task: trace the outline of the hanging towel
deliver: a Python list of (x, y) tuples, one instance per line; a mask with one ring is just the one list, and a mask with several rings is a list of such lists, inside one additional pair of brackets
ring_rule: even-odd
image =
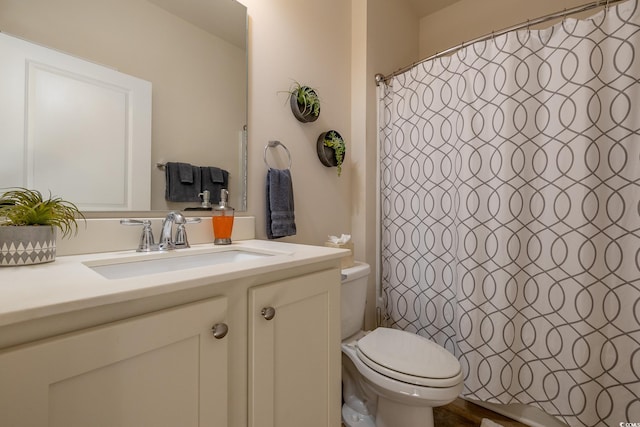
[(228, 189), (228, 178), (229, 174), (227, 171), (217, 167), (210, 166), (200, 167), (202, 182), (202, 186), (201, 191), (210, 190), (211, 200), (212, 203), (217, 204), (220, 202), (220, 189)]
[(270, 168), (267, 174), (266, 190), (267, 200), (266, 224), (267, 238), (272, 239), (294, 235), (296, 234), (292, 180), (289, 168), (284, 170)]
[(168, 162), (165, 166), (165, 176), (166, 180), (165, 199), (172, 202), (201, 202), (198, 195), (201, 191), (201, 176), (199, 168), (188, 163)]
[(192, 165), (187, 163), (177, 163), (179, 176), (179, 179), (182, 184), (193, 184), (194, 178), (194, 169)]

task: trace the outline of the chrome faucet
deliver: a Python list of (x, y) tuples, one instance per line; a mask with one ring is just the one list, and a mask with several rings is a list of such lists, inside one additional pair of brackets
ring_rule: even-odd
[(179, 212), (175, 211), (172, 211), (167, 214), (162, 224), (161, 234), (159, 244), (161, 250), (175, 249), (175, 241), (173, 240), (172, 231), (174, 223), (180, 224), (185, 222), (184, 216)]
[[(168, 213), (163, 222), (159, 245), (159, 250), (165, 250), (185, 248), (190, 247), (187, 236), (185, 224), (196, 223), (201, 222), (201, 218), (186, 218), (183, 214), (178, 211), (172, 211)], [(175, 240), (172, 236), (173, 224), (176, 224)]]
[[(186, 218), (183, 214), (178, 211), (170, 211), (163, 221), (159, 244), (155, 244), (151, 227), (151, 221), (147, 220), (123, 219), (119, 222), (123, 225), (143, 225), (143, 232), (137, 252), (141, 252), (160, 251), (185, 248), (190, 247), (187, 237), (186, 228), (186, 224), (197, 223), (201, 222), (201, 218)], [(173, 237), (173, 225), (176, 224), (175, 239)]]

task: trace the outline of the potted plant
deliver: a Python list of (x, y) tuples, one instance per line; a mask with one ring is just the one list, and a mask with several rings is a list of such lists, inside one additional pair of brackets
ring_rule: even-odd
[(345, 154), (346, 154), (346, 148), (344, 140), (338, 132), (334, 130), (330, 130), (319, 135), (317, 142), (317, 153), (320, 160), (323, 165), (329, 167), (337, 167), (338, 176), (340, 176)]
[(319, 116), (320, 112), (320, 101), (316, 90), (308, 86), (301, 85), (300, 83), (296, 82), (289, 92), (290, 96), (290, 103), (292, 111), (296, 119), (304, 123), (316, 121)]
[(76, 205), (60, 198), (50, 196), (45, 199), (39, 191), (22, 188), (17, 188), (5, 192), (0, 198), (0, 266), (11, 266), (37, 264), (54, 261), (56, 249), (56, 228), (61, 230), (64, 238), (77, 231), (77, 217), (84, 219), (84, 215), (79, 210)]

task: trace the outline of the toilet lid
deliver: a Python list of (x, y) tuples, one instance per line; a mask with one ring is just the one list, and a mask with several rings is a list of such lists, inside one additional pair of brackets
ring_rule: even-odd
[(378, 328), (357, 341), (358, 357), (372, 369), (386, 376), (408, 383), (434, 387), (449, 387), (461, 383), (461, 366), (457, 359), (449, 352), (439, 345), (419, 335), (399, 330), (386, 328)]

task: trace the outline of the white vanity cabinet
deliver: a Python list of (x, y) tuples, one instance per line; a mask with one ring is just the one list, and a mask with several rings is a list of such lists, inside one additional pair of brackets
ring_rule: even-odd
[[(335, 427), (340, 425), (341, 389), (340, 311), (340, 258), (346, 251), (338, 249), (276, 242), (247, 241), (234, 244), (232, 249), (271, 254), (267, 256), (120, 279), (107, 279), (86, 266), (105, 259), (145, 257), (149, 254), (112, 253), (57, 257), (56, 262), (34, 268), (22, 267), (0, 269), (0, 427)], [(167, 254), (176, 258), (190, 252), (201, 254), (203, 250), (221, 251), (212, 245)]]
[(334, 427), (340, 425), (341, 384), (340, 319), (340, 272), (337, 268), (254, 287), (249, 290), (249, 427)]
[[(71, 427), (132, 427), (151, 426), (155, 427), (224, 426), (228, 425), (228, 339), (224, 323), (227, 316), (227, 297), (216, 297), (107, 324), (0, 351), (0, 425), (9, 427), (32, 426)], [(213, 325), (218, 338), (213, 335)]]

